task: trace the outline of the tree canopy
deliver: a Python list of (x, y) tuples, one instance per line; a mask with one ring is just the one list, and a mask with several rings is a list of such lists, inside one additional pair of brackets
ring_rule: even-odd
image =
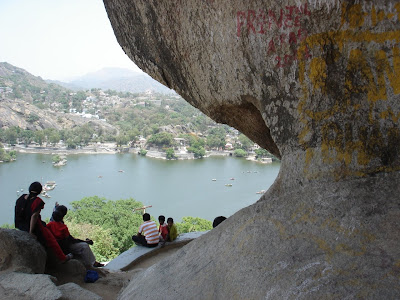
[(138, 212), (134, 213), (133, 209), (144, 205), (140, 202), (136, 201), (132, 198), (113, 201), (98, 197), (97, 196), (83, 198), (82, 200), (71, 202), (72, 210), (68, 212), (66, 219), (71, 223), (88, 224), (99, 226), (105, 230), (109, 230), (112, 241), (113, 247), (118, 250), (118, 254), (127, 250), (132, 246), (131, 236), (135, 233), (142, 222), (142, 215)]

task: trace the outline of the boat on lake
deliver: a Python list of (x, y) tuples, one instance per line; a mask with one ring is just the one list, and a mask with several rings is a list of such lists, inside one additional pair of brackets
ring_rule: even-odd
[(42, 196), (47, 198), (51, 198), (51, 197), (48, 193), (47, 195), (47, 191), (43, 191), (41, 194)]
[(53, 190), (56, 186), (56, 182), (54, 181), (47, 181), (43, 187), (43, 188), (44, 191), (48, 191)]

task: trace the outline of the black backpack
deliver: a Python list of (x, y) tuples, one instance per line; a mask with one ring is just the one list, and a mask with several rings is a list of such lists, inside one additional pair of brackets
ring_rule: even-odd
[(15, 207), (15, 227), (21, 230), (30, 232), (29, 231), (30, 227), (30, 221), (32, 213), (31, 210), (31, 205), (33, 201), (36, 197), (29, 197), (25, 198), (26, 194), (23, 194), (17, 199)]

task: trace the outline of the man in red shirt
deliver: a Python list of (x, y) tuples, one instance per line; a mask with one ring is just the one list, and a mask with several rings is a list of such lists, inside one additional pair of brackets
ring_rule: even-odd
[[(47, 228), (51, 231), (59, 244), (65, 253), (71, 252), (78, 257), (80, 257), (83, 263), (87, 267), (100, 267), (104, 266), (104, 265), (96, 261), (95, 257), (92, 251), (89, 246), (93, 244), (93, 241), (88, 239), (85, 241), (72, 237), (69, 232), (67, 225), (64, 224), (63, 219), (64, 215), (61, 211), (61, 209), (56, 209), (52, 215), (53, 220), (47, 224)], [(67, 211), (65, 206), (59, 206), (61, 208), (65, 207), (65, 215)]]

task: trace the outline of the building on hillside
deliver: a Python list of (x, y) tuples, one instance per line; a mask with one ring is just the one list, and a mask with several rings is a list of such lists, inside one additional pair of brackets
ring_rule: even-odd
[(229, 142), (225, 144), (225, 149), (228, 150), (232, 150), (233, 148), (233, 147), (232, 143), (229, 143)]
[(136, 148), (139, 148), (144, 149), (146, 145), (147, 141), (143, 136), (139, 136), (139, 137), (135, 142), (133, 146)]
[(186, 147), (186, 139), (182, 138), (174, 138), (174, 141), (180, 146)]

